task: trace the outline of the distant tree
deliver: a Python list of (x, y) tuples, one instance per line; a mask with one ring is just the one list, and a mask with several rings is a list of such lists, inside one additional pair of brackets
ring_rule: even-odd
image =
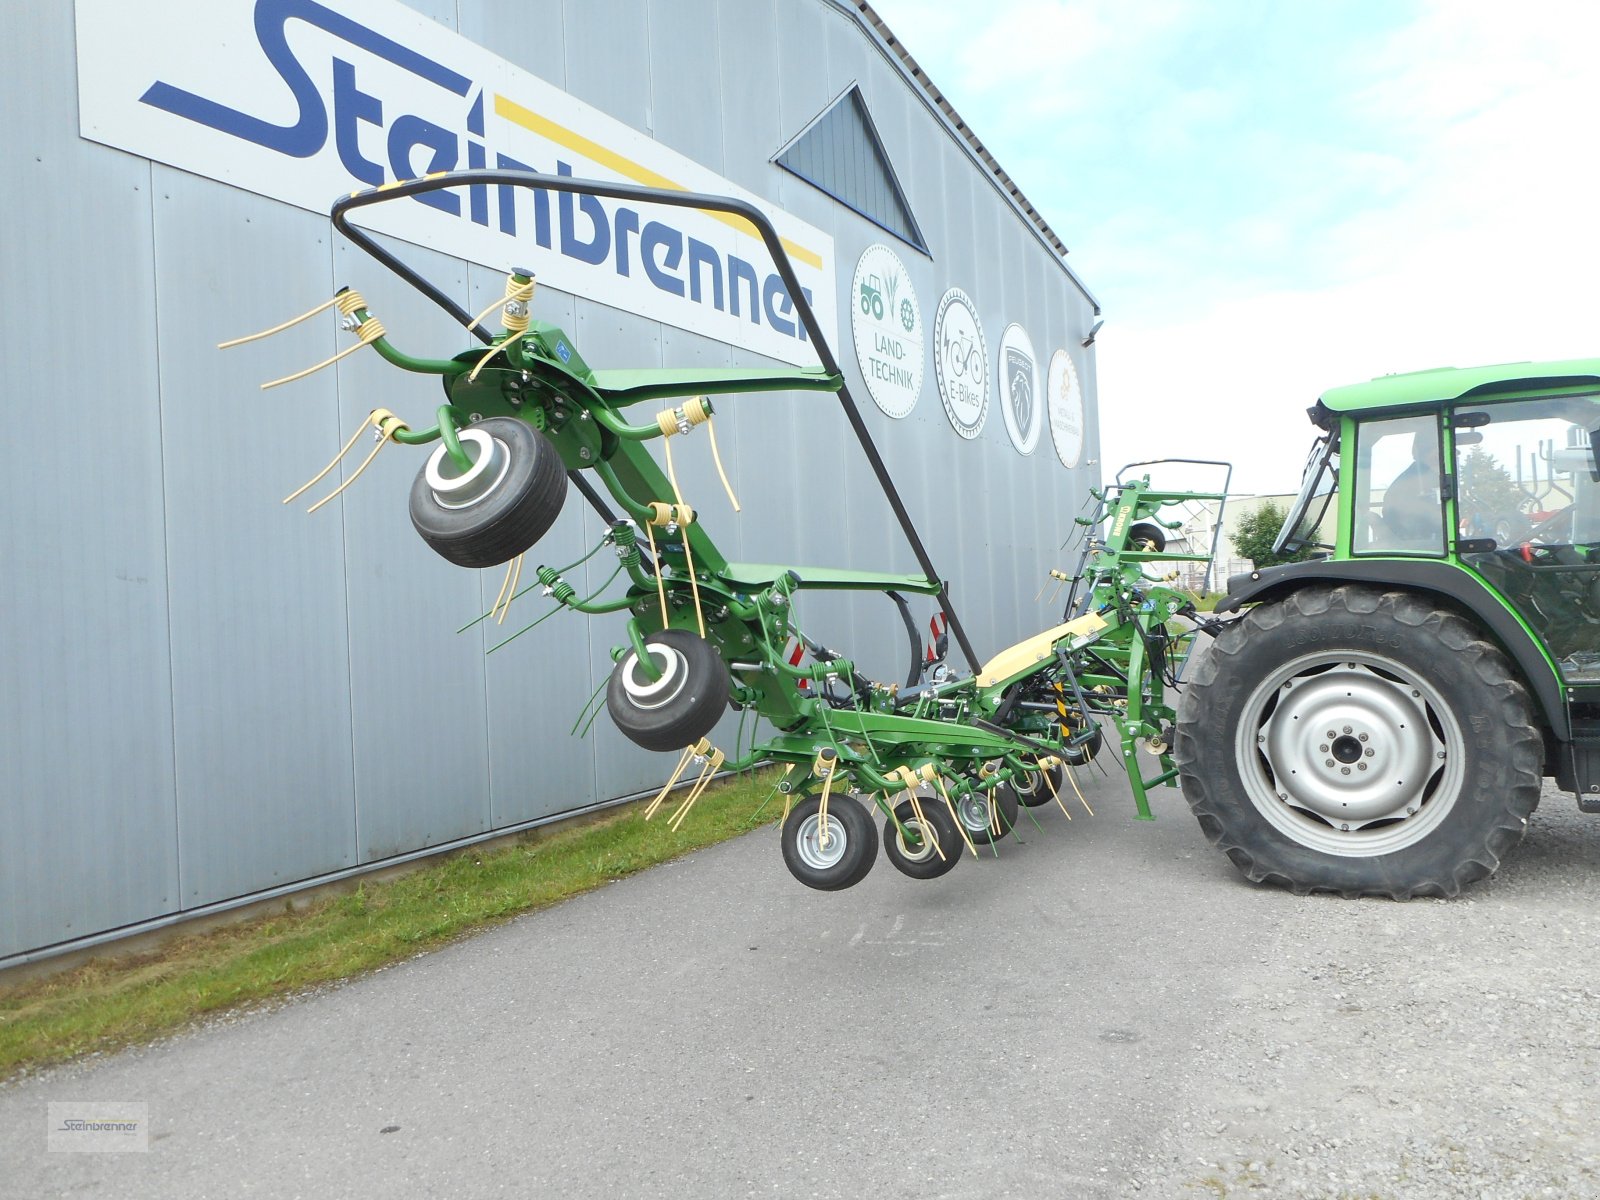
[(1271, 550), (1286, 517), (1285, 510), (1270, 500), (1265, 500), (1242, 518), (1232, 538), (1236, 551), (1241, 557), (1249, 559), (1257, 569), (1283, 563), (1303, 561), (1311, 557), (1314, 552), (1309, 546), (1289, 555), (1275, 555)]
[(1494, 455), (1475, 445), (1461, 460), (1458, 508), (1468, 535), (1480, 537), (1492, 536), (1505, 543), (1522, 536), (1529, 525), (1523, 515), (1530, 506), (1530, 497), (1515, 483), (1510, 474)]

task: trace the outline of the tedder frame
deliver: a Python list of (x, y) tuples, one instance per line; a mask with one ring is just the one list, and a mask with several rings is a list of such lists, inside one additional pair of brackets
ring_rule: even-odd
[[(397, 368), (440, 377), (446, 397), (431, 427), (413, 428), (387, 409), (374, 409), (364, 423), (382, 445), (436, 443), (411, 489), (412, 524), (435, 551), (461, 567), (507, 567), (492, 614), (520, 594), (523, 554), (555, 523), (571, 481), (605, 522), (606, 532), (588, 557), (609, 546), (618, 562), (608, 583), (582, 597), (558, 568), (538, 566), (532, 583), (564, 609), (626, 618), (626, 638), (615, 650), (604, 703), (624, 735), (649, 750), (682, 752), (675, 770), (646, 813), (652, 815), (680, 781), (690, 784), (670, 820), (680, 823), (714, 774), (770, 762), (783, 765), (782, 856), (797, 880), (822, 891), (850, 887), (871, 869), (880, 840), (868, 808), (882, 812), (884, 854), (907, 876), (932, 878), (1013, 831), (1022, 807), (1061, 801), (1065, 785), (1087, 806), (1073, 773), (1102, 746), (1102, 721), (1112, 728), (1141, 818), (1150, 817), (1146, 789), (1173, 783), (1171, 696), (1199, 627), (1191, 596), (1157, 571), (1211, 562), (1215, 537), (1168, 551), (1171, 510), (1203, 500), (1223, 505), (1228, 484), (1209, 492), (1161, 491), (1143, 474), (1091, 492), (1094, 510), (1076, 519), (1085, 541), (1078, 571), (1050, 573), (1072, 587), (1063, 621), (981, 661), (878, 451), (774, 226), (758, 206), (732, 198), (509, 170), (468, 170), (390, 184), (341, 197), (330, 214), (337, 231), (457, 319), (481, 344), (446, 359), (415, 357), (398, 349), (359, 293), (344, 288), (333, 300), (349, 330)], [(363, 208), (445, 189), (488, 186), (537, 189), (722, 213), (748, 224), (764, 244), (820, 364), (814, 367), (593, 370), (561, 328), (531, 318), (534, 272), (513, 267), (503, 297), (475, 317), (351, 220)], [(685, 499), (672, 464), (671, 441), (705, 424), (715, 453), (712, 397), (745, 391), (833, 391), (918, 563), (920, 575), (729, 562)], [(911, 641), (911, 663), (905, 682), (880, 683), (806, 636), (796, 619), (796, 597), (815, 589), (884, 594), (898, 607)], [(931, 597), (967, 663), (966, 672), (949, 669), (943, 647), (923, 647), (905, 595)], [(708, 739), (730, 707), (768, 721), (772, 735), (743, 746), (743, 725), (731, 754)], [(667, 403), (641, 423), (628, 410), (647, 401)], [(482, 321), (497, 308), (505, 330), (493, 334)], [(793, 640), (811, 652), (811, 663), (786, 652)], [(665, 472), (646, 447), (661, 440)], [(1139, 754), (1155, 755), (1156, 769), (1147, 775)], [(607, 496), (582, 477), (592, 470)]]

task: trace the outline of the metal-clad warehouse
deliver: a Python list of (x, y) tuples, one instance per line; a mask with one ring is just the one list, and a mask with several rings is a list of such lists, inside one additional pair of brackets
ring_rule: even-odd
[[(493, 603), (503, 572), (459, 570), (429, 552), (409, 525), (405, 496), (423, 455), (394, 448), (315, 515), (279, 500), (328, 461), (377, 404), (420, 419), (438, 405), (436, 383), (394, 372), (368, 351), (268, 393), (257, 387), (352, 344), (330, 315), (224, 354), (217, 342), (277, 323), (354, 284), (398, 342), (443, 357), (469, 345), (459, 325), (333, 234), (325, 213), (335, 194), (431, 170), (497, 164), (746, 196), (778, 220), (877, 442), (981, 656), (1042, 628), (1052, 614), (1034, 597), (1097, 473), (1091, 297), (1062, 262), (1063, 246), (867, 6), (840, 0), (571, 0), (533, 4), (503, 0), (177, 0), (157, 6), (82, 0), (15, 6), (4, 46), (4, 340), (15, 436), (4, 477), (0, 731), (0, 967), (635, 795), (661, 782), (671, 758), (634, 749), (602, 718), (585, 742), (568, 735), (579, 706), (606, 678), (621, 624), (562, 615), (491, 655), (487, 650), (546, 607), (530, 596), (505, 624), (455, 632)], [(692, 225), (693, 212), (626, 227), (621, 212), (555, 204), (517, 209), (487, 188), (449, 213), (407, 202), (390, 243), (470, 312), (492, 304), (511, 265), (529, 259), (541, 277), (534, 315), (562, 326), (592, 366), (738, 365), (814, 361), (737, 231)], [(910, 571), (917, 567), (832, 395), (784, 392), (723, 399), (717, 433), (743, 513), (727, 508), (702, 441), (687, 442), (678, 463), (713, 534), (738, 559)], [(905, 672), (898, 617), (883, 601), (807, 601), (807, 630), (889, 679)], [(575, 492), (535, 553), (554, 565), (578, 559), (604, 530)]]

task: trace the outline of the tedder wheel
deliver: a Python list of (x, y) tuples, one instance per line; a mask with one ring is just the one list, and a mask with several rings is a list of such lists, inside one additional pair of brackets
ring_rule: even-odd
[(829, 799), (826, 840), (823, 835), (820, 813), (820, 796), (809, 795), (797, 800), (783, 823), (781, 837), (783, 858), (791, 874), (804, 885), (818, 890), (833, 891), (848, 888), (861, 881), (871, 869), (876, 856), (878, 836), (876, 827), (865, 807), (848, 794), (832, 794)]
[(426, 543), (446, 560), (463, 567), (484, 568), (507, 562), (533, 545), (556, 521), (566, 496), (567, 476), (558, 451), (550, 441), (526, 422), (514, 417), (491, 417), (459, 431), (460, 442), (473, 465), (466, 471), (459, 470), (441, 442), (420, 469), (410, 492), (410, 512), (413, 525)]
[(615, 724), (632, 742), (650, 751), (681, 750), (709, 733), (728, 705), (730, 688), (729, 675), (718, 649), (688, 630), (669, 629), (650, 633), (644, 639), (651, 659), (661, 674), (657, 680), (648, 679), (631, 647), (614, 668), (607, 687), (606, 704)]
[(883, 844), (886, 857), (902, 873), (917, 879), (938, 878), (952, 869), (965, 851), (965, 844), (942, 798), (922, 797), (918, 801), (935, 839), (926, 836), (909, 799), (901, 801), (894, 809), (894, 815), (905, 832), (904, 837), (893, 821), (886, 820)]
[(1539, 792), (1543, 743), (1527, 694), (1504, 655), (1466, 619), (1414, 594), (1348, 587), (1309, 587), (1255, 608), (1220, 633), (1184, 689), (1174, 748), (1183, 790), (1205, 833), (1251, 881), (1274, 883), (1300, 893), (1317, 890), (1405, 899), (1418, 895), (1455, 896), (1464, 885), (1488, 875), (1523, 836)]
[[(995, 811), (998, 818), (999, 830), (995, 831), (990, 824), (990, 808), (987, 795), (981, 792), (968, 793), (955, 803), (956, 811), (969, 838), (980, 848), (989, 845), (991, 840), (997, 842), (1015, 828), (1019, 813), (1019, 802), (1016, 792), (1008, 785), (1003, 784), (992, 790)], [(943, 806), (942, 799), (937, 802)], [(925, 815), (927, 807), (924, 803)]]
[(1163, 553), (1166, 547), (1166, 534), (1158, 525), (1147, 522), (1139, 522), (1132, 525), (1128, 533), (1128, 545), (1130, 549), (1142, 549), (1141, 543), (1150, 542), (1152, 553)]
[[(1082, 743), (1075, 745), (1067, 745), (1062, 748), (1060, 755), (1064, 761), (1074, 766), (1087, 765), (1097, 754), (1103, 746), (1103, 735), (1100, 729), (1096, 728), (1092, 735)], [(1048, 789), (1045, 801), (1049, 800)]]
[[(1038, 770), (1031, 771), (1012, 786), (1021, 805), (1029, 807), (1038, 807), (1049, 804), (1060, 791), (1067, 787), (1064, 767), (1054, 766), (1049, 769), (1047, 782), (1045, 773)], [(1051, 783), (1056, 789), (1052, 792)]]

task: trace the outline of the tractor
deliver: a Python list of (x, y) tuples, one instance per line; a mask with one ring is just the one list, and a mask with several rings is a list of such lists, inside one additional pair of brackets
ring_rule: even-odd
[(1491, 873), (1525, 834), (1545, 777), (1577, 795), (1580, 811), (1600, 809), (1600, 358), (1395, 374), (1326, 392), (1308, 412), (1319, 433), (1274, 549), (1279, 556), (1311, 548), (1314, 558), (1231, 577), (1208, 648), (1196, 655), (1180, 705), (1174, 746), (1183, 791), (1205, 834), (1252, 881), (1353, 896), (1450, 896)]

